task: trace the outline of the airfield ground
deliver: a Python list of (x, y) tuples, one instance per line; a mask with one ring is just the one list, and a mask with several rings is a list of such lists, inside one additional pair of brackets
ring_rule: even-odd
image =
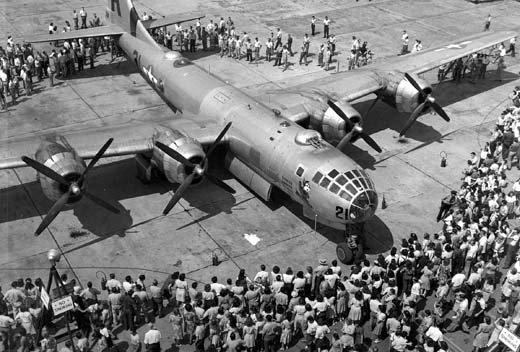
[[(316, 231), (313, 222), (305, 219), (296, 204), (284, 198), (268, 203), (260, 200), (219, 165), (223, 158), (216, 157), (211, 166), (238, 192), (232, 196), (206, 182), (193, 188), (168, 216), (160, 216), (175, 187), (164, 181), (145, 186), (136, 179), (133, 158), (106, 159), (93, 171), (89, 181), (89, 190), (116, 204), (123, 211), (116, 217), (86, 200), (82, 200), (75, 208), (63, 212), (40, 237), (34, 238), (33, 232), (52, 204), (41, 192), (33, 170), (27, 168), (0, 172), (0, 284), (7, 288), (11, 279), (22, 277), (46, 277), (49, 265), (46, 258), (47, 249), (58, 248), (64, 253), (58, 270), (85, 283), (90, 279), (98, 285), (101, 273), (115, 272), (117, 276), (145, 274), (150, 282), (153, 277), (162, 281), (173, 271), (186, 272), (189, 279), (207, 282), (213, 274), (221, 278), (234, 277), (241, 267), (253, 276), (261, 263), (301, 269), (308, 265), (315, 266), (319, 258), (335, 259), (335, 245), (342, 237), (341, 233), (318, 224)], [(518, 82), (519, 62), (509, 59), (504, 82), (494, 82), (493, 65), (488, 80), (457, 85), (449, 82), (434, 85), (435, 96), (452, 118), (450, 124), (430, 113), (421, 117), (402, 141), (395, 138), (408, 117), (381, 103), (374, 108), (364, 123), (365, 130), (383, 147), (383, 153), (377, 154), (361, 141), (350, 147), (348, 154), (367, 170), (375, 181), (380, 198), (385, 197), (387, 209), (378, 209), (376, 217), (367, 224), (366, 241), (370, 255), (386, 252), (410, 233), (434, 232), (440, 228), (434, 221), (441, 197), (460, 186), (461, 171), (471, 151), (478, 151), (488, 139), (496, 117), (509, 102), (507, 96)], [(407, 29), (412, 41), (418, 37), (426, 48), (482, 31), (487, 13), (493, 14), (491, 30), (514, 29), (519, 24), (520, 3), (508, 0), (476, 4), (463, 0), (426, 1), (410, 0), (376, 0), (372, 1), (314, 0), (235, 1), (231, 0), (181, 1), (147, 0), (136, 2), (137, 9), (156, 16), (177, 12), (200, 12), (206, 15), (205, 24), (211, 19), (232, 17), (239, 31), (245, 31), (263, 40), (278, 27), (294, 36), (297, 50), (304, 32), (309, 32), (310, 15), (329, 16), (334, 20), (330, 31), (338, 37), (340, 70), (344, 70), (351, 35), (367, 40), (378, 58), (398, 54), (401, 30)], [(19, 104), (0, 114), (0, 148), (9, 148), (7, 140), (14, 137), (133, 121), (153, 121), (176, 116), (139, 75), (133, 65), (120, 58), (111, 63), (109, 55), (101, 55), (93, 71), (88, 70), (50, 89), (45, 81), (36, 85), (36, 94), (19, 99)], [(286, 73), (265, 63), (250, 64), (216, 56), (212, 53), (196, 53), (188, 57), (226, 81), (253, 94), (284, 88), (330, 74), (316, 67), (316, 55), (308, 67), (297, 65), (298, 53), (292, 60), (293, 64)], [(46, 32), (49, 21), (63, 23), (65, 19), (71, 20), (72, 9), (85, 5), (89, 14), (103, 15), (105, 3), (101, 1), (46, 1), (27, 0), (23, 4), (5, 1), (0, 17), (0, 31), (21, 41), (25, 34)], [(260, 240), (255, 246), (244, 238), (244, 234), (256, 234)], [(439, 153), (448, 153), (448, 166), (441, 169)], [(368, 100), (354, 105), (362, 114), (369, 105)], [(217, 253), (222, 262), (218, 267), (212, 266), (212, 253)], [(316, 48), (321, 40), (322, 25), (310, 48)], [(463, 337), (453, 334), (453, 339), (466, 350)], [(423, 75), (432, 83), (436, 82), (436, 71)], [(512, 170), (508, 175), (511, 183), (520, 175)]]

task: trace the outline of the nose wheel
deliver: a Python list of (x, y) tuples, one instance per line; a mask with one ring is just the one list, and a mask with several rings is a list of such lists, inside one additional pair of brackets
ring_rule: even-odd
[(344, 264), (350, 265), (354, 263), (358, 264), (365, 259), (363, 244), (361, 240), (361, 237), (363, 233), (364, 223), (358, 223), (354, 224), (347, 224), (345, 231), (345, 242), (341, 242), (337, 244), (336, 252), (339, 260)]

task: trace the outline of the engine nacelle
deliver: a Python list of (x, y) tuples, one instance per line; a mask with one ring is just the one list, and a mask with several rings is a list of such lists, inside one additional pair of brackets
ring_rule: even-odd
[[(321, 116), (311, 116), (310, 127), (320, 131), (324, 139), (331, 143), (337, 143), (349, 132), (350, 124), (348, 124), (331, 108), (329, 106)], [(336, 104), (354, 124), (362, 122), (362, 118), (359, 112), (346, 102), (338, 101)]]
[[(154, 143), (160, 142), (173, 149), (195, 165), (200, 163), (203, 159), (205, 155), (201, 144), (192, 138), (185, 135), (179, 131), (161, 126), (156, 129), (153, 138)], [(184, 179), (193, 171), (188, 169), (181, 163), (172, 158), (156, 147), (153, 150), (152, 161), (153, 165), (163, 172), (170, 183), (182, 183)], [(201, 181), (201, 176), (196, 176), (191, 184), (195, 184)], [(207, 168), (207, 161), (205, 165), (201, 165), (205, 172)]]
[[(386, 103), (396, 108), (400, 112), (405, 112), (410, 113), (414, 111), (417, 106), (423, 102), (419, 91), (405, 78), (404, 73), (398, 71), (388, 72), (386, 77), (387, 83), (386, 87), (381, 95), (382, 100)], [(433, 91), (431, 85), (425, 80), (414, 74), (410, 74), (427, 95)]]
[[(51, 169), (69, 181), (75, 181), (79, 179), (86, 167), (85, 163), (83, 160), (70, 145), (66, 139), (60, 135), (48, 136), (43, 140), (35, 154), (35, 159)], [(68, 192), (68, 188), (51, 179), (44, 175), (38, 174), (39, 181), (43, 192), (48, 199), (55, 201), (58, 199), (66, 192)], [(81, 197), (81, 195), (70, 195), (68, 203), (76, 203)]]

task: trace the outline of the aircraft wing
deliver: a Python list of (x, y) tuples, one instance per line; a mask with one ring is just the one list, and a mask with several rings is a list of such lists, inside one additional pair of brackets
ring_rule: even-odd
[(51, 34), (45, 34), (30, 36), (24, 38), (25, 41), (31, 43), (45, 42), (67, 40), (92, 37), (109, 36), (120, 35), (124, 33), (123, 29), (116, 25), (108, 25), (106, 26), (94, 27), (66, 32)]
[[(160, 129), (169, 128), (177, 130), (195, 139), (203, 145), (208, 145), (215, 140), (221, 128), (217, 123), (211, 120), (200, 121), (184, 118), (157, 123), (142, 123), (102, 126), (65, 133), (61, 133), (80, 156), (85, 159), (93, 158), (101, 146), (110, 138), (115, 138), (103, 157), (109, 157), (129, 155), (150, 152), (154, 147), (153, 134)], [(56, 133), (49, 133), (23, 138), (10, 138), (6, 140), (0, 141), (0, 169), (18, 168), (28, 166), (21, 160), (22, 156), (34, 157), (35, 153), (40, 145), (41, 141)]]
[(497, 32), (484, 32), (456, 40), (450, 43), (407, 55), (393, 57), (376, 64), (375, 66), (366, 66), (389, 70), (395, 69), (404, 72), (420, 74), (476, 52), (478, 52), (507, 41), (518, 35), (515, 31), (499, 31)]
[(375, 92), (385, 87), (387, 83), (380, 73), (396, 71), (420, 74), (462, 57), (485, 49), (515, 37), (517, 33), (510, 31), (502, 31), (500, 32), (489, 32), (481, 33), (457, 40), (450, 44), (446, 44), (416, 53), (400, 56), (390, 57), (356, 70), (337, 73), (305, 83), (283, 89), (265, 93), (259, 97), (266, 104), (279, 109), (288, 118), (296, 122), (303, 119), (301, 99), (298, 95), (307, 94), (314, 94), (316, 98), (327, 97), (334, 100), (353, 101)]
[(141, 21), (146, 29), (152, 29), (171, 25), (195, 20), (200, 19), (205, 17), (205, 15), (198, 14), (189, 14), (181, 16), (177, 14), (175, 15), (171, 15), (160, 18), (145, 21)]

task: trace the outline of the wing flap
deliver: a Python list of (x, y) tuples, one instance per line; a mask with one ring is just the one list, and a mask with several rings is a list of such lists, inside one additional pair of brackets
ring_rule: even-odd
[(42, 42), (59, 41), (76, 39), (92, 37), (109, 36), (121, 35), (125, 32), (119, 26), (113, 25), (108, 25), (106, 26), (94, 27), (66, 32), (53, 34), (45, 34), (25, 37), (24, 39), (26, 42), (35, 43)]

